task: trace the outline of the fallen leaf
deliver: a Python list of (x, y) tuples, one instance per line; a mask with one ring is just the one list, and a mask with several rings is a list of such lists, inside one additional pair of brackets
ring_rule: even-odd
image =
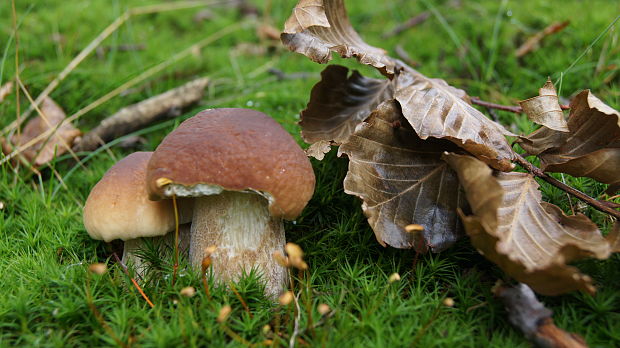
[(445, 154), (443, 157), (458, 174), (459, 179), (465, 190), (467, 198), (473, 212), (471, 216), (461, 215), (465, 229), (473, 244), (481, 254), (496, 264), (505, 272), (517, 280), (527, 284), (537, 292), (546, 295), (556, 295), (576, 290), (581, 290), (593, 293), (595, 289), (589, 276), (580, 273), (578, 269), (566, 263), (585, 257), (607, 258), (611, 251), (609, 243), (601, 234), (596, 225), (583, 215), (567, 216), (556, 206), (542, 202), (542, 197), (535, 180), (530, 174), (514, 172), (493, 174), (491, 169), (487, 165), (471, 156)]
[(520, 105), (528, 117), (530, 121), (544, 126), (551, 129), (563, 132), (568, 132), (567, 124), (564, 118), (563, 112), (560, 106), (558, 96), (552, 81), (548, 79), (544, 86), (539, 89), (539, 96), (535, 97), (519, 102)]
[(546, 308), (536, 297), (531, 288), (521, 283), (514, 286), (508, 286), (502, 285), (494, 287), (493, 293), (502, 300), (508, 313), (508, 317), (511, 324), (521, 330), (527, 339), (531, 341), (540, 347), (559, 348), (586, 348), (587, 346), (583, 338), (576, 334), (567, 332), (557, 327), (552, 318), (552, 311)]
[(568, 133), (555, 131), (543, 126), (527, 136), (520, 136), (517, 141), (526, 152), (531, 155), (537, 155), (549, 149), (560, 147), (568, 136)]
[(301, 118), (300, 125), (302, 129), (302, 138), (308, 143), (314, 143), (318, 141), (328, 141), (339, 144), (345, 141), (354, 130), (357, 125), (369, 116), (372, 111), (382, 102), (392, 98), (393, 91), (388, 80), (383, 80), (367, 78), (354, 71), (349, 76), (349, 71), (346, 67), (335, 65), (329, 65), (321, 74), (322, 80), (313, 87), (307, 108), (301, 112)]
[(613, 226), (612, 230), (606, 237), (607, 241), (609, 242), (610, 246), (612, 252), (620, 252), (620, 222), (616, 221)]
[(13, 91), (13, 83), (12, 81), (8, 81), (8, 82), (1, 86), (0, 89), (0, 103), (2, 103), (6, 97), (7, 96)]
[(326, 63), (332, 59), (332, 52), (336, 52), (344, 58), (355, 57), (363, 64), (370, 65), (388, 74), (394, 73), (395, 61), (387, 56), (385, 50), (371, 46), (365, 43), (350, 24), (343, 0), (300, 0), (293, 10), (292, 14), (286, 22), (281, 40), (291, 51), (303, 54), (312, 60), (319, 63)]
[[(32, 163), (36, 166), (41, 166), (50, 162), (53, 158), (61, 155), (69, 150), (75, 138), (82, 133), (71, 124), (65, 122), (53, 133), (47, 142), (41, 140), (23, 152), (22, 154), (26, 160)], [(19, 136), (15, 135), (11, 140), (15, 147), (19, 147), (59, 124), (66, 118), (65, 112), (51, 98), (46, 97), (40, 105), (40, 111), (45, 117), (39, 115), (28, 122)]]
[[(470, 104), (464, 91), (450, 86), (444, 80), (428, 78), (400, 61), (387, 56), (384, 50), (366, 44), (351, 26), (342, 0), (301, 0), (288, 20), (281, 38), (284, 44), (291, 50), (305, 55), (315, 62), (325, 63), (330, 60), (333, 51), (345, 58), (356, 57), (362, 64), (371, 65), (387, 76), (394, 79), (396, 100), (400, 103), (405, 117), (411, 124), (418, 135), (423, 139), (430, 137), (444, 138), (453, 142), (498, 169), (508, 171), (514, 168), (511, 162), (514, 156), (512, 149), (503, 136), (512, 134), (500, 125), (487, 118)], [(359, 122), (363, 118), (352, 119), (351, 124)], [(332, 122), (339, 119), (326, 117)], [(303, 124), (302, 131), (307, 132)], [(329, 86), (323, 88), (328, 91)]]
[(331, 150), (331, 144), (329, 141), (321, 140), (317, 142), (312, 144), (309, 148), (305, 150), (306, 154), (308, 157), (312, 157), (318, 160), (323, 160), (324, 156)]
[[(345, 192), (360, 197), (363, 201), (362, 208), (380, 244), (400, 248), (414, 248), (422, 253), (429, 248), (435, 252), (443, 250), (452, 245), (462, 234), (462, 228), (458, 220), (457, 209), (465, 207), (466, 203), (455, 173), (440, 157), (443, 151), (453, 151), (459, 149), (449, 141), (438, 139), (421, 140), (414, 132), (403, 117), (396, 101), (390, 100), (379, 105), (366, 121), (362, 122), (347, 142), (343, 143), (339, 149), (339, 155), (344, 154), (349, 158), (349, 170), (344, 181)], [(412, 224), (422, 225), (422, 231), (407, 232), (406, 227)], [(400, 126), (394, 126), (397, 120)]]
[(578, 177), (589, 177), (609, 185), (608, 193), (612, 193), (620, 189), (620, 133), (620, 113), (605, 104), (587, 89), (574, 97), (570, 104), (570, 112), (568, 120), (569, 133), (563, 133), (544, 127), (527, 137), (521, 139), (523, 148), (530, 153), (537, 154), (541, 159), (541, 170), (552, 172), (562, 172)]
[(465, 92), (449, 85), (444, 80), (428, 78), (411, 68), (406, 68), (395, 76), (395, 98), (401, 105), (403, 114), (420, 138), (425, 139), (429, 137), (448, 139), (495, 168), (504, 171), (511, 171), (514, 167), (511, 162), (514, 156), (512, 149), (505, 139), (504, 135), (513, 135), (497, 123), (489, 119), (468, 103)]
[(515, 54), (518, 58), (522, 57), (531, 52), (539, 48), (541, 41), (546, 37), (552, 34), (559, 32), (569, 25), (571, 21), (565, 21), (563, 22), (557, 22), (550, 25), (541, 31), (529, 38), (516, 50)]

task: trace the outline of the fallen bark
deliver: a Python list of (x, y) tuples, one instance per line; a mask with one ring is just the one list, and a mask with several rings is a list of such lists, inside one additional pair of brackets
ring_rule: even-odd
[(189, 82), (181, 86), (127, 107), (123, 108), (111, 116), (105, 119), (96, 127), (79, 139), (76, 139), (73, 148), (74, 151), (92, 151), (109, 141), (137, 130), (141, 129), (147, 125), (165, 116), (172, 110), (180, 110), (198, 101), (202, 98), (205, 89), (209, 82), (209, 78), (200, 78)]

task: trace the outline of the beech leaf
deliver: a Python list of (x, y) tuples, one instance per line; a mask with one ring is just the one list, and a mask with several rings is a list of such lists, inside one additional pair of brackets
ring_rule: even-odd
[[(514, 168), (511, 161), (515, 156), (504, 135), (513, 135), (498, 124), (489, 119), (469, 104), (465, 92), (449, 85), (443, 80), (429, 78), (398, 60), (387, 56), (384, 50), (366, 44), (352, 27), (347, 15), (343, 0), (331, 0), (313, 1), (301, 0), (295, 9), (281, 38), (284, 44), (291, 50), (305, 55), (315, 62), (325, 63), (330, 60), (333, 51), (345, 58), (355, 57), (363, 64), (371, 65), (395, 81), (394, 97), (401, 105), (403, 114), (421, 138), (435, 137), (450, 140), (499, 170), (509, 171)], [(315, 19), (299, 18), (299, 9), (308, 7), (310, 2), (312, 10), (303, 13)], [(301, 124), (304, 134), (313, 131)], [(354, 116), (352, 124), (363, 120)], [(330, 25), (325, 26), (323, 14)], [(323, 87), (324, 94), (329, 91), (329, 87)], [(321, 83), (326, 84), (324, 75)], [(309, 110), (313, 103), (312, 99), (309, 104)]]
[(312, 157), (318, 160), (323, 160), (324, 156), (331, 150), (331, 144), (329, 141), (321, 140), (312, 144), (310, 147), (305, 150), (306, 154), (308, 157)]
[(389, 80), (382, 80), (367, 78), (354, 71), (349, 76), (349, 70), (345, 67), (337, 65), (329, 65), (321, 74), (322, 80), (313, 87), (307, 108), (301, 114), (300, 125), (302, 129), (302, 138), (308, 143), (314, 143), (318, 141), (328, 141), (339, 144), (345, 141), (360, 122), (367, 118), (374, 109), (382, 102), (392, 98), (393, 92)]
[(495, 168), (504, 171), (511, 171), (514, 167), (511, 162), (514, 156), (512, 149), (505, 139), (504, 135), (513, 135), (501, 126), (486, 117), (467, 102), (465, 92), (448, 85), (445, 81), (438, 79), (431, 79), (410, 68), (402, 70), (396, 77), (395, 98), (401, 105), (404, 117), (408, 120), (417, 134), (423, 139), (430, 137), (447, 139), (458, 145)]
[[(69, 150), (75, 138), (82, 133), (70, 123), (65, 122), (52, 134), (47, 142), (41, 140), (26, 150), (22, 154), (25, 159), (37, 166), (41, 166), (50, 162), (54, 157), (62, 154)], [(12, 137), (12, 143), (16, 146), (23, 145), (43, 133), (55, 127), (63, 121), (66, 117), (65, 112), (51, 98), (46, 97), (40, 105), (40, 111), (45, 117), (39, 115), (28, 122), (19, 136), (16, 135)]]
[[(363, 201), (362, 208), (380, 244), (400, 248), (414, 248), (422, 253), (429, 248), (435, 252), (443, 250), (452, 245), (463, 233), (457, 214), (457, 208), (464, 208), (466, 203), (455, 173), (440, 157), (443, 151), (453, 151), (459, 149), (449, 141), (438, 139), (421, 140), (404, 120), (396, 101), (390, 100), (379, 105), (366, 121), (362, 122), (347, 142), (340, 146), (339, 153), (347, 155), (349, 159), (349, 170), (344, 182), (345, 192), (360, 197)], [(405, 226), (416, 224), (423, 226), (423, 231), (406, 232)]]
[(556, 206), (543, 202), (537, 183), (530, 174), (514, 172), (493, 174), (492, 170), (484, 163), (470, 156), (446, 154), (444, 158), (458, 174), (459, 179), (464, 188), (473, 213), (471, 216), (461, 215), (466, 232), (470, 236), (472, 244), (487, 258), (497, 264), (505, 272), (519, 281), (527, 284), (539, 293), (546, 295), (555, 295), (577, 290), (593, 293), (595, 289), (589, 276), (580, 273), (577, 268), (567, 265), (568, 262), (585, 257), (607, 258), (611, 252), (610, 244), (601, 234), (596, 225), (583, 215), (567, 216)]
[[(364, 42), (356, 31), (351, 26), (343, 0), (300, 0), (293, 13), (286, 22), (284, 31), (281, 37), (282, 42), (292, 51), (303, 54), (312, 60), (319, 63), (326, 63), (332, 59), (332, 52), (336, 52), (344, 58), (355, 57), (363, 64), (370, 65), (388, 74), (394, 73), (395, 61), (386, 55), (385, 50), (371, 46)], [(302, 16), (300, 11), (305, 11)]]
[(563, 112), (560, 106), (558, 96), (552, 81), (548, 79), (544, 86), (539, 89), (539, 96), (522, 101), (519, 103), (523, 110), (531, 121), (551, 129), (563, 132), (568, 132), (567, 124), (564, 118)]
[(312, 26), (330, 27), (330, 25), (326, 15), (322, 0), (300, 0), (300, 2), (294, 7), (292, 15), (285, 23), (284, 33), (288, 33), (292, 34), (300, 32)]
[(570, 104), (571, 109), (568, 120), (569, 133), (561, 133), (545, 127), (522, 139), (522, 147), (530, 153), (538, 154), (541, 159), (541, 169), (552, 172), (562, 172), (578, 177), (585, 176), (610, 185), (609, 193), (617, 191), (620, 187), (620, 133), (620, 113), (605, 104), (587, 89), (574, 97)]

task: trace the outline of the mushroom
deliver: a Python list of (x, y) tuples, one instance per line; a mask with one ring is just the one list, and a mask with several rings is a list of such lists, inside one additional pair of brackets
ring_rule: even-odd
[[(123, 262), (133, 264), (137, 272), (142, 275), (147, 267), (138, 255), (138, 251), (144, 247), (145, 237), (164, 239), (155, 241), (163, 245), (173, 245), (169, 237), (164, 238), (160, 237), (175, 229), (175, 219), (172, 201), (162, 201), (156, 202), (149, 200), (146, 188), (146, 166), (153, 152), (137, 152), (129, 155), (118, 162), (107, 171), (102, 178), (92, 189), (86, 201), (83, 212), (83, 221), (87, 231), (92, 238), (109, 242), (115, 239), (120, 239), (124, 240)], [(179, 223), (185, 223), (190, 222), (193, 202), (189, 200), (180, 200), (178, 205), (179, 209)], [(188, 243), (187, 232), (185, 236), (181, 235), (180, 239)]]
[(282, 219), (293, 220), (299, 215), (313, 194), (315, 179), (311, 164), (305, 154), (288, 132), (270, 117), (260, 112), (246, 109), (209, 109), (201, 112), (180, 124), (178, 128), (166, 136), (157, 148), (148, 164), (147, 173), (147, 186), (151, 199), (164, 199), (174, 197), (195, 197), (190, 240), (190, 262), (198, 270), (207, 253), (206, 248), (214, 245), (218, 248), (211, 256), (214, 277), (222, 281), (237, 280), (242, 274), (254, 268), (261, 273), (267, 295), (277, 297), (288, 280), (288, 271), (274, 260), (273, 253), (283, 251), (285, 238)]

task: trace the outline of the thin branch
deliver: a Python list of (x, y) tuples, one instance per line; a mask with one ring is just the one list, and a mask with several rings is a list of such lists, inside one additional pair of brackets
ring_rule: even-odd
[(13, 129), (21, 124), (34, 109), (34, 105), (39, 105), (45, 97), (49, 95), (63, 80), (107, 38), (133, 16), (146, 14), (157, 13), (197, 7), (211, 6), (225, 2), (221, 1), (189, 0), (187, 1), (180, 1), (176, 2), (142, 6), (133, 8), (126, 11), (112, 22), (75, 57), (50, 83), (35, 100), (35, 103), (19, 117), (6, 128), (5, 131)]
[(50, 136), (61, 126), (66, 122), (72, 122), (77, 119), (131, 87), (139, 82), (171, 65), (179, 60), (188, 56), (197, 49), (199, 49), (237, 30), (245, 28), (249, 22), (240, 22), (224, 28), (218, 31), (206, 38), (177, 53), (167, 60), (150, 68), (122, 85), (109, 92), (92, 103), (65, 119), (54, 127), (47, 130), (26, 143), (20, 146), (15, 150), (0, 160), (0, 165), (5, 163), (25, 150), (29, 148), (38, 142)]
[(181, 110), (198, 101), (202, 98), (204, 90), (208, 83), (209, 78), (200, 78), (191, 81), (183, 85), (132, 105), (123, 108), (111, 116), (103, 120), (99, 125), (83, 136), (73, 146), (74, 151), (91, 151), (97, 148), (101, 144), (137, 130), (166, 116), (169, 111), (174, 110)]
[[(479, 105), (491, 109), (495, 109), (514, 113), (519, 114), (523, 113), (522, 107), (518, 106), (509, 106), (498, 104), (493, 103), (481, 100), (479, 97), (471, 97), (470, 99), (472, 104)], [(560, 105), (562, 110), (568, 110), (571, 108), (567, 105)]]
[(544, 173), (541, 169), (535, 166), (529, 162), (519, 154), (515, 154), (515, 161), (522, 167), (530, 173), (537, 177), (583, 201), (594, 208), (615, 217), (616, 219), (620, 219), (620, 211), (614, 209), (606, 203), (595, 199), (576, 189), (569, 186)]
[(424, 11), (402, 23), (390, 31), (386, 32), (382, 35), (382, 38), (386, 39), (397, 35), (401, 33), (426, 21), (432, 14), (428, 11)]

